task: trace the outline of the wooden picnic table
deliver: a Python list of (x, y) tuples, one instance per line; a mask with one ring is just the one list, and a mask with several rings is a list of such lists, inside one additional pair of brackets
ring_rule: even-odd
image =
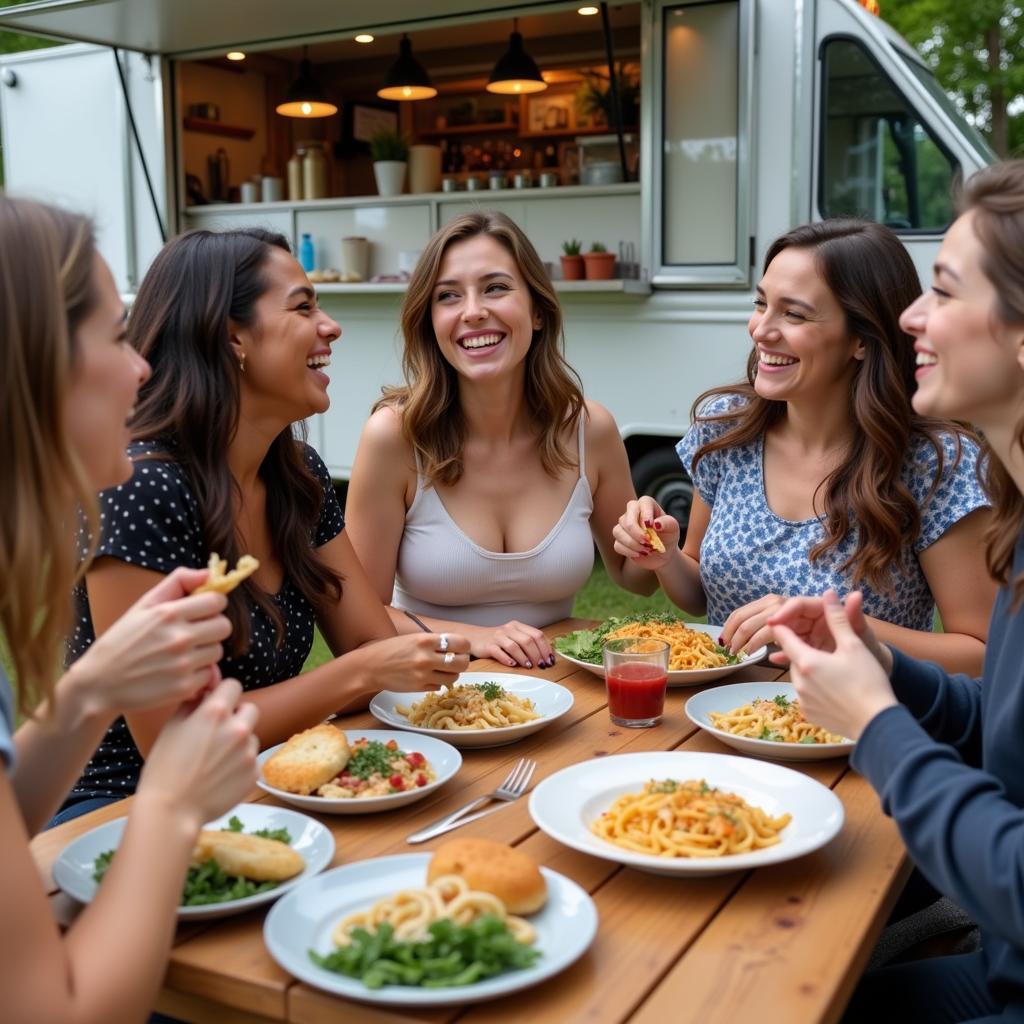
[[(838, 1021), (910, 868), (895, 826), (883, 815), (871, 787), (841, 759), (790, 764), (832, 789), (844, 804), (846, 819), (840, 835), (823, 849), (797, 860), (756, 870), (698, 879), (664, 877), (628, 868), (565, 848), (534, 827), (524, 798), (449, 835), (484, 836), (519, 846), (541, 863), (572, 878), (592, 895), (599, 913), (598, 935), (589, 951), (568, 970), (535, 987), (489, 1003), (421, 1011), (392, 1010), (344, 1000), (296, 981), (273, 962), (261, 939), (265, 911), (179, 926), (158, 1010), (187, 1021), (238, 1024), (270, 1021), (393, 1024), (402, 1021), (479, 1024), (528, 1020), (531, 1024), (628, 1021), (635, 1024), (674, 1022), (792, 1024)], [(609, 754), (661, 750), (736, 752), (695, 727), (684, 714), (684, 703), (699, 688), (670, 688), (661, 726), (634, 731), (611, 724), (601, 679), (562, 660), (543, 675), (572, 689), (576, 702), (568, 715), (512, 746), (463, 750), (464, 764), (457, 777), (427, 799), (396, 811), (358, 816), (320, 816), (337, 840), (333, 866), (379, 856), (433, 849), (448, 836), (411, 848), (405, 837), (470, 799), (495, 788), (524, 754), (539, 762), (534, 783), (571, 764)], [(52, 883), (53, 859), (71, 839), (127, 811), (123, 801), (41, 834), (31, 844), (57, 917), (67, 922), (78, 907)], [(776, 680), (784, 673), (766, 663), (740, 668), (728, 682)], [(345, 717), (340, 724), (356, 731), (378, 725), (368, 712)], [(551, 637), (589, 624), (568, 619), (546, 630)], [(511, 671), (495, 662), (477, 661), (473, 670)], [(257, 789), (248, 800), (276, 803)]]

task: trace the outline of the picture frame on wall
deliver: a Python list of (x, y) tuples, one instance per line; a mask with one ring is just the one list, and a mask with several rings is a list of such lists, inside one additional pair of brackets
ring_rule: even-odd
[(575, 131), (576, 123), (575, 97), (573, 93), (550, 94), (546, 93), (527, 96), (527, 130), (531, 133)]
[(369, 140), (379, 132), (384, 130), (396, 132), (399, 130), (399, 116), (397, 104), (390, 102), (344, 101), (341, 105), (341, 138), (335, 146), (335, 155), (342, 158), (362, 154), (369, 154)]

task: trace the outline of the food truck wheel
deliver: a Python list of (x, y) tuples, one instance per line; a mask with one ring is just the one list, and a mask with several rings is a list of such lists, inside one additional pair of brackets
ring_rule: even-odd
[(662, 446), (649, 451), (635, 461), (631, 468), (632, 481), (638, 495), (651, 495), (666, 512), (676, 518), (680, 525), (680, 543), (685, 535), (693, 496), (692, 482), (682, 468), (678, 455), (672, 447)]

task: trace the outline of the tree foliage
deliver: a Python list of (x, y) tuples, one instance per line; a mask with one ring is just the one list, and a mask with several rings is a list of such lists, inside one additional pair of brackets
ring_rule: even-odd
[(1024, 0), (881, 0), (881, 15), (917, 48), (932, 68), (943, 87), (956, 97), (962, 109), (979, 128), (985, 131), (994, 150), (1001, 156), (1024, 155)]

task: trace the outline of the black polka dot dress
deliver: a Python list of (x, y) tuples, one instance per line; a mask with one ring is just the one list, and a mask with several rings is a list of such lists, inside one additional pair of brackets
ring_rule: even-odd
[[(156, 442), (138, 442), (129, 447), (135, 466), (130, 481), (100, 493), (101, 540), (94, 557), (108, 557), (166, 574), (179, 566), (205, 568), (209, 559), (196, 498), (184, 470), (175, 462), (154, 455), (167, 452), (167, 446)], [(311, 649), (314, 629), (314, 610), (286, 576), (279, 592), (271, 598), (280, 611), (285, 628), (285, 639), (278, 647), (273, 622), (257, 604), (250, 602), (251, 640), (249, 650), (239, 658), (224, 658), (219, 665), (223, 676), (237, 678), (248, 692), (298, 675)], [(123, 717), (112, 725), (72, 791), (69, 802), (91, 797), (123, 797), (134, 793), (143, 762)], [(329, 473), (317, 453), (308, 444), (303, 448), (307, 464), (323, 485), (325, 502), (311, 542), (320, 547), (342, 532), (344, 521)], [(67, 646), (67, 664), (71, 664), (86, 651), (95, 638), (85, 585), (81, 584), (74, 590), (75, 624)]]

